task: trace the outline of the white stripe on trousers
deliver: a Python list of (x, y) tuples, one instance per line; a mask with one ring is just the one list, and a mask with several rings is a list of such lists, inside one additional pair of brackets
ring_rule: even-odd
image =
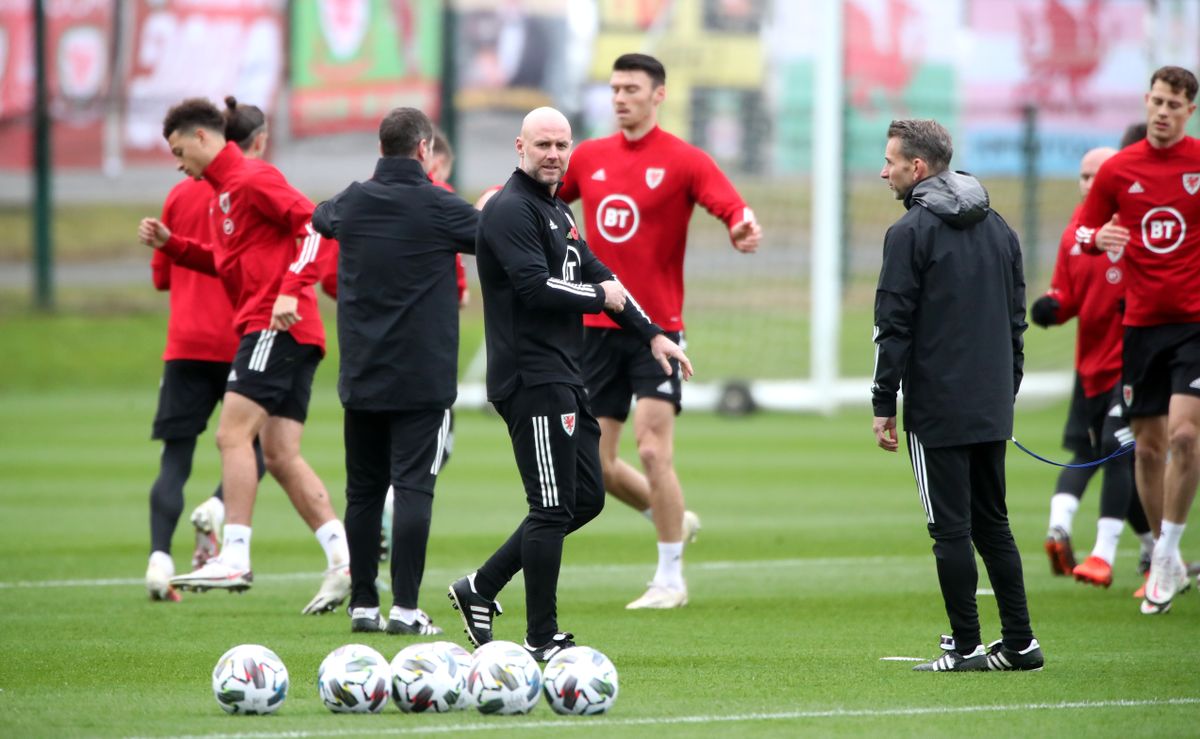
[(248, 364), (248, 370), (261, 372), (266, 370), (270, 352), (272, 348), (274, 339), (277, 332), (276, 330), (264, 330), (260, 334)]
[(445, 446), (449, 431), (450, 419), (450, 411), (448, 408), (444, 413), (443, 421), (439, 429), (437, 439), (435, 457), (429, 473), (436, 475), (440, 472)]
[(924, 449), (914, 433), (908, 432), (912, 465), (920, 499), (926, 514), (928, 523), (933, 524), (934, 520), (928, 489), (928, 479)]
[(537, 460), (543, 507), (550, 508), (558, 505), (558, 495), (549, 437), (549, 425), (547, 416), (536, 416), (531, 418), (536, 456)]

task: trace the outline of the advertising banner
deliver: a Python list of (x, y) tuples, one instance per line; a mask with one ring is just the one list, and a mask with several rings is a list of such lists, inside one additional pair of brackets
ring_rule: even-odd
[[(47, 35), (47, 69), (54, 166), (72, 168), (98, 167), (101, 162), (107, 99), (110, 91), (112, 42), (114, 27), (113, 3), (100, 0), (50, 0), (46, 5)], [(32, 165), (32, 119), (35, 89), (34, 30), (32, 4), (27, 0), (0, 0), (0, 169), (24, 169)]]
[(419, 108), (436, 120), (438, 115), (441, 37), (441, 0), (310, 0), (292, 3), (291, 69), (292, 81), (290, 119), (293, 136), (303, 136), (350, 131), (375, 131), (385, 112), (400, 105)]
[(169, 154), (161, 130), (162, 117), (171, 106), (188, 97), (207, 97), (219, 105), (226, 95), (234, 95), (241, 102), (258, 106), (271, 117), (282, 78), (284, 59), (284, 13), (287, 0), (135, 0), (121, 139), (126, 160), (132, 162), (166, 158)]

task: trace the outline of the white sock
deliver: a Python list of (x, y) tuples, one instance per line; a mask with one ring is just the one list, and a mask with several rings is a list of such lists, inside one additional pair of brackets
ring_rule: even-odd
[(683, 542), (665, 543), (659, 542), (657, 546), (659, 555), (657, 568), (653, 582), (658, 586), (680, 591), (684, 586), (682, 574), (682, 560)]
[(1161, 552), (1165, 555), (1172, 555), (1179, 556), (1179, 546), (1186, 523), (1177, 523), (1169, 521), (1163, 518), (1160, 537), (1156, 547), (1156, 552)]
[(1111, 566), (1114, 561), (1119, 539), (1125, 523), (1119, 519), (1101, 517), (1097, 523), (1097, 537), (1091, 554), (1102, 559)]
[(153, 551), (149, 557), (149, 565), (156, 567), (166, 573), (168, 577), (174, 577), (175, 571), (172, 557), (168, 553), (161, 551)]
[(251, 527), (237, 524), (225, 524), (223, 542), (219, 559), (227, 565), (235, 569), (244, 570), (250, 570), (250, 555)]
[(349, 561), (348, 544), (343, 523), (339, 519), (334, 518), (319, 527), (315, 532), (315, 536), (325, 552), (327, 559), (327, 568), (331, 568), (348, 565)]
[(641, 512), (641, 516), (642, 515), (653, 524), (653, 508), (648, 508)]
[(1053, 495), (1051, 501), (1049, 528), (1060, 528), (1069, 535), (1072, 533), (1073, 520), (1079, 505), (1079, 498), (1068, 493), (1059, 492)]
[(408, 624), (412, 624), (416, 622), (418, 613), (418, 609), (411, 609), (398, 606), (393, 606), (390, 611), (389, 618), (392, 620), (397, 620)]
[(351, 612), (351, 618), (363, 618), (378, 619), (380, 610), (378, 607), (354, 607)]

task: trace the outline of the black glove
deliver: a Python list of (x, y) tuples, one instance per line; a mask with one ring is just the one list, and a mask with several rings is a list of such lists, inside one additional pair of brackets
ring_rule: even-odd
[(1058, 300), (1048, 295), (1043, 295), (1032, 304), (1030, 311), (1030, 318), (1035, 324), (1044, 328), (1057, 324), (1057, 313), (1061, 305)]

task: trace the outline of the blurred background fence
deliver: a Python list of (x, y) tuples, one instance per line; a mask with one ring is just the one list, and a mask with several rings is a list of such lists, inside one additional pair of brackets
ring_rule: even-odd
[[(1189, 0), (844, 0), (842, 45), (843, 167), (838, 181), (812, 181), (814, 67), (822, 37), (814, 18), (834, 0), (53, 0), (0, 0), (0, 311), (16, 311), (38, 300), (34, 277), (35, 9), (44, 11), (52, 196), (48, 290), (40, 304), (70, 311), (81, 303), (59, 300), (60, 291), (99, 285), (148, 291), (145, 250), (132, 239), (136, 217), (155, 211), (178, 176), (161, 136), (161, 119), (167, 107), (185, 97), (234, 95), (269, 112), (272, 130), (270, 160), (316, 201), (370, 175), (377, 152), (375, 126), (389, 108), (407, 104), (425, 109), (448, 130), (457, 153), (454, 183), (467, 198), (506, 178), (516, 160), (511, 145), (523, 114), (536, 105), (556, 105), (574, 120), (577, 140), (613, 131), (607, 80), (612, 58), (629, 50), (660, 56), (670, 74), (661, 125), (707, 150), (724, 167), (759, 216), (767, 238), (760, 253), (749, 258), (733, 252), (719, 223), (703, 214), (694, 218), (687, 266), (689, 337), (710, 380), (791, 380), (809, 373), (811, 196), (815, 188), (835, 188), (844, 202), (841, 372), (856, 377), (870, 372), (870, 308), (881, 237), (901, 211), (878, 178), (887, 123), (896, 117), (935, 117), (956, 136), (955, 167), (978, 174), (990, 191), (993, 205), (1023, 237), (1031, 292), (1045, 287), (1060, 233), (1079, 197), (1075, 181), (1079, 156), (1095, 145), (1115, 145), (1125, 127), (1144, 118), (1141, 102), (1152, 69), (1169, 62), (1195, 69), (1200, 61), (1200, 2)], [(1070, 369), (1070, 336), (1064, 331), (1053, 347), (1030, 358), (1032, 369)]]

